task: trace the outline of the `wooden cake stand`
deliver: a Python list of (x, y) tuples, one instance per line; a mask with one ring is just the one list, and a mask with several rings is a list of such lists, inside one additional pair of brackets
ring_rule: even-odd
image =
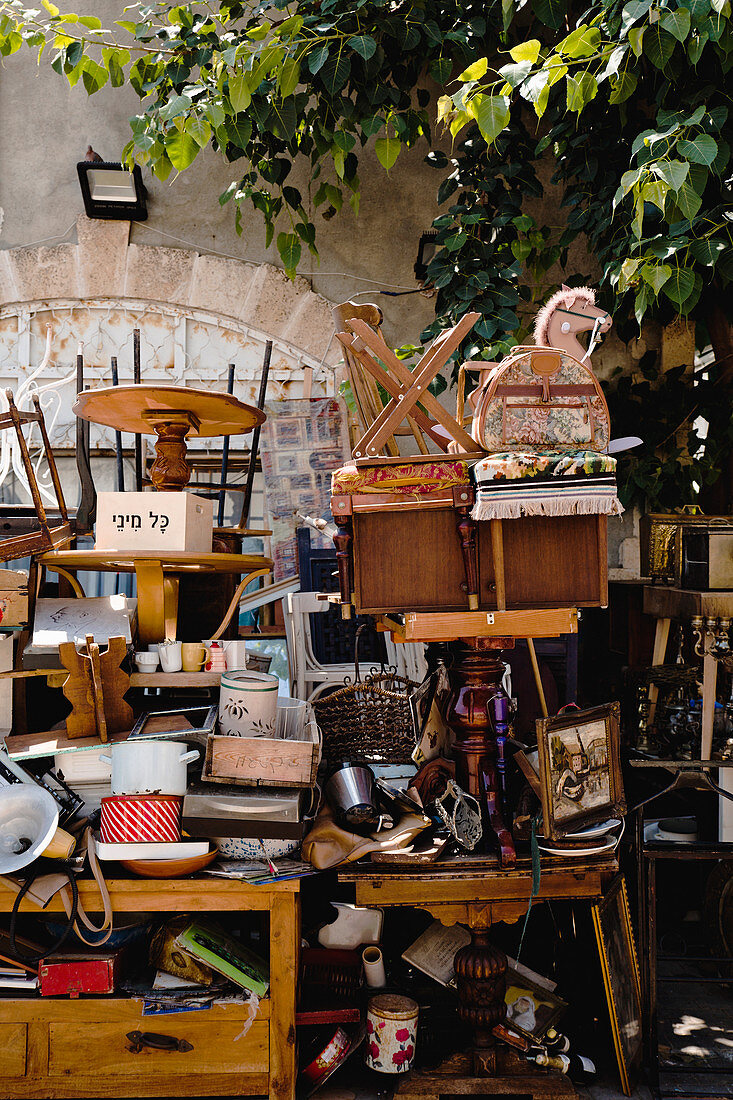
[(182, 490), (190, 480), (191, 468), (187, 460), (187, 437), (229, 436), (248, 432), (266, 419), (264, 412), (228, 394), (173, 386), (128, 385), (89, 390), (78, 394), (73, 410), (78, 417), (125, 432), (156, 435), (156, 458), (150, 472), (154, 489), (161, 491)]

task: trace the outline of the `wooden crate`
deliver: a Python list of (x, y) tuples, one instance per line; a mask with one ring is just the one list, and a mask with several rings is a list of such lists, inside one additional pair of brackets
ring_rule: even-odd
[(252, 738), (211, 735), (208, 739), (202, 778), (206, 782), (240, 784), (244, 786), (307, 787), (314, 785), (321, 756), (321, 734), (315, 720), (306, 723), (304, 740), (288, 740), (280, 738)]
[(97, 515), (95, 549), (144, 552), (197, 551), (209, 554), (212, 549), (213, 527), (213, 503), (210, 499), (184, 492), (100, 492), (97, 498)]

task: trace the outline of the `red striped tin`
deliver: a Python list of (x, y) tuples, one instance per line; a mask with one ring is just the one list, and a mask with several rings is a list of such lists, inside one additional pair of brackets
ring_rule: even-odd
[(101, 798), (101, 841), (106, 843), (176, 842), (180, 840), (181, 834), (180, 822), (183, 797), (167, 795), (112, 795)]

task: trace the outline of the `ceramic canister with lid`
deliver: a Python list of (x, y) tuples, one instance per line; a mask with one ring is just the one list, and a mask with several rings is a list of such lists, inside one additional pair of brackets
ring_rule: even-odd
[(378, 1072), (389, 1074), (405, 1073), (411, 1069), (415, 1053), (419, 1007), (415, 1001), (405, 996), (383, 992), (369, 999), (367, 1012), (366, 1065)]
[(221, 735), (247, 737), (272, 737), (276, 736), (277, 704), (279, 685), (278, 677), (249, 670), (237, 670), (221, 674), (219, 713), (219, 726)]

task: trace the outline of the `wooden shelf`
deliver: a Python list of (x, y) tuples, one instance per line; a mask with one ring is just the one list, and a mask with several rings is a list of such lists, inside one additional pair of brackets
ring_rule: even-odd
[(131, 673), (130, 678), (130, 687), (135, 688), (160, 687), (198, 687), (203, 688), (219, 686), (221, 673), (213, 672), (190, 672), (182, 671), (171, 673), (157, 671), (152, 673)]
[[(214, 912), (225, 911), (266, 911), (271, 908), (273, 895), (298, 894), (301, 880), (292, 880), (260, 886), (255, 886), (239, 881), (222, 879), (211, 876), (202, 876), (197, 878), (164, 880), (135, 878), (125, 879), (107, 878), (107, 885), (110, 895), (113, 912), (184, 912), (189, 910)], [(78, 880), (80, 900), (86, 911), (101, 912), (101, 902), (98, 889), (93, 879)], [(10, 912), (16, 894), (3, 885), (0, 889), (0, 912)], [(52, 898), (44, 912), (64, 912), (58, 894)], [(38, 906), (24, 899), (19, 912), (38, 914)], [(102, 868), (106, 871), (111, 865), (105, 861)]]

